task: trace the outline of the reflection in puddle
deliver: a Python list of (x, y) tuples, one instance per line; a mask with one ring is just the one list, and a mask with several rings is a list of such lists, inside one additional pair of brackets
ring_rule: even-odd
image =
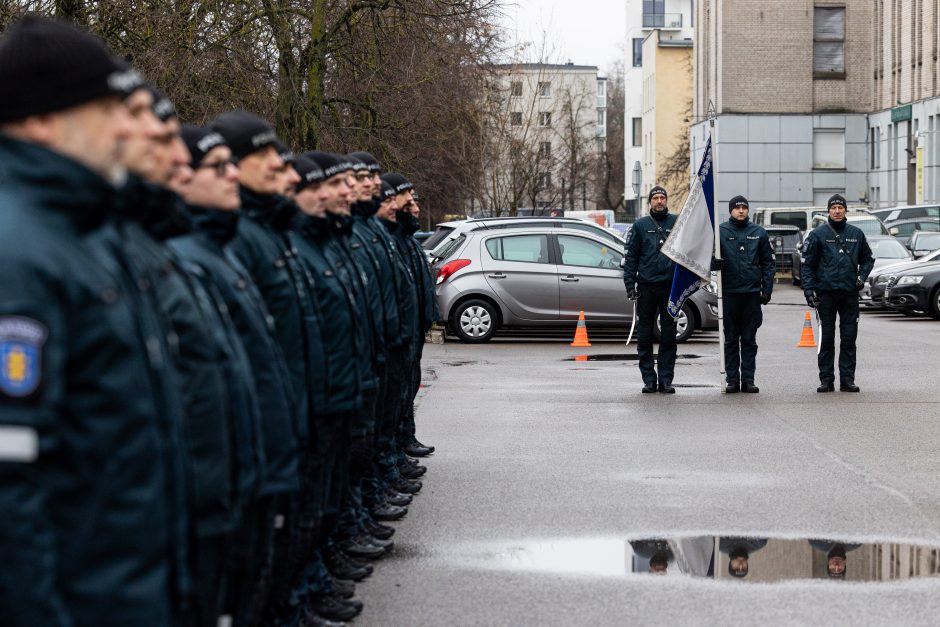
[(769, 582), (799, 579), (826, 579), (853, 581), (887, 581), (939, 575), (940, 571), (940, 547), (891, 543), (863, 543), (825, 539), (792, 540), (788, 539), (699, 536), (667, 539), (657, 538), (626, 540), (615, 538), (602, 538), (529, 540), (516, 543), (485, 544), (472, 547), (463, 557), (478, 567), (539, 572), (607, 576), (622, 576), (638, 573), (672, 576), (678, 575), (742, 581)]
[[(573, 357), (567, 358), (563, 361), (638, 361), (639, 357), (637, 354), (596, 354), (592, 355), (580, 355)], [(701, 355), (687, 354), (679, 354), (676, 359), (697, 359), (702, 357)]]

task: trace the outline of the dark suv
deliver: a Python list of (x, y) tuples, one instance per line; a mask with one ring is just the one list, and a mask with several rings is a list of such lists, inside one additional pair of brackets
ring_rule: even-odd
[(923, 312), (940, 321), (940, 263), (927, 263), (919, 267), (906, 270), (890, 275), (886, 284), (884, 300), (888, 307), (904, 313)]

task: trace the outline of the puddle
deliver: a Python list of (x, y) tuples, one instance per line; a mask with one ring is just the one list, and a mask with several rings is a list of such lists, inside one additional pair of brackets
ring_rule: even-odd
[[(593, 355), (580, 355), (564, 359), (564, 361), (638, 361), (640, 357), (636, 354), (595, 354)], [(702, 358), (702, 355), (686, 354), (678, 354), (676, 359), (695, 359)]]
[(484, 543), (462, 547), (457, 553), (461, 561), (480, 568), (562, 574), (606, 576), (651, 576), (695, 577), (746, 582), (772, 582), (811, 579), (876, 582), (940, 576), (940, 547), (892, 543), (867, 543), (817, 538), (809, 539), (748, 538), (727, 536), (698, 536), (692, 537), (635, 539), (597, 538), (529, 539), (516, 542)]

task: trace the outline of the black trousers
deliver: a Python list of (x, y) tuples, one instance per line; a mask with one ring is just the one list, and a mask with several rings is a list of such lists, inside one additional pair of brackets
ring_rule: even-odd
[(821, 326), (820, 351), (818, 357), (819, 378), (822, 383), (833, 383), (835, 379), (834, 365), (835, 353), (835, 331), (836, 317), (839, 317), (840, 345), (839, 360), (840, 382), (854, 382), (857, 356), (856, 341), (858, 332), (859, 312), (858, 294), (854, 291), (818, 291), (819, 303), (817, 308), (820, 318)]
[(667, 309), (671, 283), (656, 283), (654, 284), (640, 284), (638, 290), (638, 298), (636, 306), (637, 324), (637, 346), (639, 358), (639, 366), (644, 384), (657, 383), (657, 371), (654, 367), (653, 344), (653, 328), (658, 315), (661, 329), (659, 351), (655, 361), (658, 368), (658, 383), (672, 384), (677, 351), (676, 336), (676, 322), (669, 314)]
[(725, 294), (723, 311), (724, 317), (724, 347), (726, 371), (727, 383), (754, 382), (755, 378), (757, 346), (756, 333), (762, 322), (760, 292), (739, 294)]

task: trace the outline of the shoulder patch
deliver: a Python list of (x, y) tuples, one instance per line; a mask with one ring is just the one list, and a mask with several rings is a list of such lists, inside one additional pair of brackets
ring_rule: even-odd
[(30, 318), (15, 316), (0, 316), (0, 394), (13, 398), (25, 398), (34, 393), (40, 386), (42, 375), (42, 349), (47, 337), (47, 330), (42, 324)]

